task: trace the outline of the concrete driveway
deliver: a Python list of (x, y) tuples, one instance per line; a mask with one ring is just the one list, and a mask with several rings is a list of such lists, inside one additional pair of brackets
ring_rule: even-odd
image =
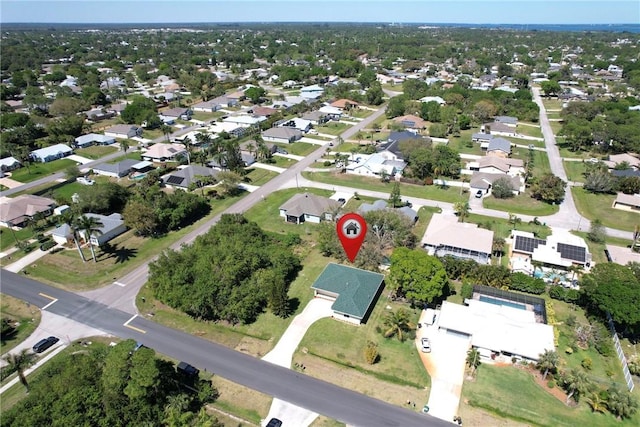
[(424, 326), (417, 331), (416, 345), (421, 352), (420, 338), (427, 337), (431, 340), (431, 353), (421, 353), (421, 358), (431, 377), (431, 389), (428, 403), (430, 415), (446, 421), (453, 421), (453, 417), (458, 415), (458, 409), (464, 376), (466, 356), (470, 345), (469, 339), (439, 331), (437, 326), (438, 317), (434, 325), (426, 326), (426, 311), (422, 310), (420, 322)]
[[(264, 360), (286, 368), (290, 368), (293, 354), (298, 347), (308, 328), (316, 321), (323, 318), (331, 317), (332, 313), (331, 306), (334, 302), (321, 298), (315, 298), (310, 301), (302, 312), (295, 317), (274, 348), (262, 358)], [(268, 415), (262, 424), (265, 425), (272, 418), (277, 418), (283, 421), (283, 425), (288, 425), (302, 427), (309, 426), (316, 418), (318, 414), (281, 400), (274, 398)]]

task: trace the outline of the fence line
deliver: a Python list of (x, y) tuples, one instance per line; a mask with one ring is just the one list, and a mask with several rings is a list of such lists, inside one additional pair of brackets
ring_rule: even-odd
[(633, 379), (629, 370), (625, 355), (622, 349), (620, 341), (616, 332), (613, 320), (609, 313), (607, 313), (609, 327), (613, 337), (614, 345), (617, 355), (622, 365), (623, 374), (627, 385), (630, 392), (632, 392), (634, 388), (634, 384)]

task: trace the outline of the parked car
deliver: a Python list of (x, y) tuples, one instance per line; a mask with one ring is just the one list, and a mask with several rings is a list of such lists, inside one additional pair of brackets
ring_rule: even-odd
[(85, 177), (79, 177), (75, 180), (79, 183), (83, 185), (94, 185), (95, 183), (95, 181), (89, 178)]
[(37, 343), (32, 348), (35, 353), (41, 353), (45, 351), (52, 346), (58, 342), (60, 340), (56, 337), (52, 336), (49, 337), (41, 340)]
[(177, 368), (176, 368), (178, 372), (190, 377), (194, 377), (198, 375), (199, 374), (199, 370), (193, 366), (185, 362), (181, 361), (177, 366)]
[(318, 131), (315, 129), (311, 129), (307, 132), (310, 134), (314, 135), (318, 135)]
[(482, 190), (478, 190), (475, 194), (475, 197), (478, 198), (482, 198), (483, 196), (483, 192)]
[(266, 427), (281, 427), (283, 422), (276, 418), (271, 418), (267, 424)]
[(425, 337), (421, 338), (421, 350), (426, 353), (431, 352), (431, 347), (429, 338)]

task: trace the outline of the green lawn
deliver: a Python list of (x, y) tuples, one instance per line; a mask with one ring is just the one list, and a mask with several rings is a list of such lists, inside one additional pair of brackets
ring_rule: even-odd
[(467, 154), (480, 155), (484, 155), (483, 151), (480, 146), (480, 143), (476, 143), (471, 140), (472, 135), (476, 130), (471, 129), (465, 130), (460, 132), (460, 137), (450, 137), (449, 147), (455, 149), (460, 153)]
[(629, 231), (633, 231), (636, 225), (640, 225), (640, 212), (626, 211), (612, 208), (613, 201), (615, 200), (616, 195), (610, 194), (593, 194), (580, 187), (572, 187), (571, 189), (577, 209), (581, 215), (591, 220), (600, 219), (604, 226)]
[[(36, 263), (25, 269), (31, 277), (51, 285), (74, 291), (91, 289), (108, 284), (117, 278), (123, 276), (165, 249), (187, 233), (222, 211), (237, 201), (237, 197), (213, 201), (213, 208), (209, 215), (194, 224), (160, 238), (144, 238), (137, 236), (131, 230), (117, 237), (110, 242), (112, 249), (108, 250), (99, 249), (96, 253), (98, 262), (88, 261), (83, 264), (76, 249), (71, 248), (54, 254), (47, 254)], [(83, 251), (89, 260), (91, 255), (88, 248)]]
[[(331, 184), (346, 186), (356, 189), (362, 189), (390, 193), (392, 188), (393, 183), (383, 183), (379, 179), (347, 174), (319, 172), (303, 172), (304, 177), (311, 180)], [(469, 200), (466, 194), (460, 194), (460, 189), (456, 187), (449, 187), (443, 188), (437, 185), (425, 186), (406, 184), (401, 184), (400, 189), (401, 195), (453, 203)]]
[(502, 366), (482, 365), (478, 370), (476, 380), (464, 382), (461, 402), (467, 402), (471, 406), (485, 410), (494, 415), (506, 418), (533, 426), (565, 427), (584, 426), (628, 426), (637, 425), (639, 418), (638, 413), (631, 420), (617, 421), (611, 414), (593, 414), (584, 402), (576, 407), (569, 407), (546, 391), (534, 381), (531, 374), (525, 370), (509, 366)]
[(207, 122), (220, 117), (225, 114), (224, 113), (218, 112), (214, 112), (210, 113), (206, 112), (202, 112), (198, 111), (199, 112), (193, 112), (192, 117), (193, 119)]
[[(546, 151), (542, 151), (534, 150), (533, 167), (533, 174), (536, 176), (541, 176), (545, 174), (551, 172), (549, 161)], [(523, 148), (517, 147), (512, 149), (512, 157), (521, 159), (525, 162), (528, 158), (529, 152), (528, 148)]]
[(427, 227), (434, 213), (441, 213), (442, 210), (440, 208), (424, 206), (419, 209), (418, 214), (418, 220), (413, 229), (413, 233), (417, 238), (419, 242), (424, 235)]
[[(430, 385), (430, 378), (421, 361), (412, 336), (408, 336), (406, 341), (401, 342), (395, 338), (386, 338), (377, 330), (384, 327), (382, 323), (385, 315), (389, 310), (385, 307), (390, 306), (396, 310), (401, 307), (408, 310), (414, 323), (418, 321), (420, 309), (410, 310), (406, 305), (402, 305), (392, 302), (382, 295), (376, 304), (367, 323), (358, 327), (329, 318), (317, 321), (309, 328), (299, 347), (307, 349), (309, 353), (345, 366), (354, 367), (359, 370), (375, 376), (379, 379), (397, 384), (413, 386), (417, 388), (422, 388)], [(381, 361), (372, 365), (367, 364), (362, 355), (368, 340), (377, 343)]]
[(305, 156), (311, 153), (317, 149), (319, 145), (309, 143), (301, 142), (296, 142), (288, 144), (276, 144), (285, 150), (289, 153), (294, 155)]
[(30, 182), (64, 170), (70, 166), (78, 164), (74, 161), (69, 159), (61, 159), (46, 163), (30, 163), (29, 168), (23, 167), (12, 172), (11, 179), (24, 183)]
[(542, 138), (542, 132), (538, 123), (525, 124), (521, 122), (517, 128), (517, 132), (520, 134), (529, 136)]
[(569, 181), (580, 182), (585, 182), (585, 178), (584, 174), (586, 170), (586, 166), (584, 162), (578, 161), (564, 161), (563, 166), (566, 172)]
[(562, 122), (556, 121), (551, 121), (550, 124), (553, 134), (557, 136), (560, 131), (562, 128)]
[(111, 146), (99, 145), (95, 145), (87, 148), (83, 148), (75, 150), (75, 154), (84, 157), (95, 160), (117, 151), (118, 148)]
[(279, 175), (277, 174), (279, 173), (268, 170), (260, 168), (250, 168), (245, 176), (245, 182), (251, 185), (255, 185), (259, 186), (264, 184)]
[(351, 126), (344, 123), (335, 122), (331, 121), (324, 125), (315, 127), (319, 133), (330, 134), (335, 136), (339, 135)]
[(4, 335), (0, 344), (0, 353), (5, 354), (12, 349), (21, 343), (34, 332), (40, 322), (41, 316), (40, 310), (36, 307), (30, 305), (24, 301), (18, 299), (8, 295), (3, 294), (1, 301), (0, 312), (2, 319), (9, 319), (12, 325), (15, 325), (15, 328), (5, 336)]
[[(523, 145), (526, 147), (530, 146), (528, 145), (532, 145), (535, 147), (540, 148), (544, 148), (545, 146), (545, 142), (543, 141), (524, 139), (520, 138), (516, 138), (510, 137), (509, 140), (515, 144), (519, 145)], [(518, 147), (514, 149), (522, 149)]]
[[(507, 221), (507, 219), (491, 217), (472, 213), (467, 217), (466, 222), (477, 224), (483, 228), (493, 230), (496, 237), (508, 238), (514, 228), (514, 226)], [(544, 225), (536, 225), (525, 222), (521, 222), (515, 226), (515, 229), (534, 233), (539, 238), (544, 239), (550, 235), (551, 235), (551, 229)]]
[(274, 166), (283, 168), (287, 168), (291, 166), (296, 163), (297, 163), (297, 161), (283, 156), (277, 156), (277, 155), (272, 157), (272, 161), (269, 164)]
[(561, 110), (563, 105), (563, 101), (556, 99), (547, 99), (543, 98), (543, 104), (545, 108), (545, 110)]
[(354, 109), (353, 109), (348, 112), (349, 116), (357, 118), (362, 118), (362, 119), (367, 117), (374, 113), (374, 111), (367, 109), (356, 108)]
[(157, 138), (164, 137), (166, 139), (165, 135), (162, 131), (161, 129), (145, 129), (143, 132), (142, 137), (148, 139), (152, 140)]
[(533, 198), (530, 195), (528, 190), (517, 196), (507, 199), (499, 199), (492, 196), (482, 199), (484, 208), (499, 210), (516, 214), (538, 216), (542, 216), (551, 215), (559, 211), (559, 205), (551, 205)]
[(23, 241), (34, 237), (34, 233), (31, 227), (25, 227), (19, 230), (15, 230), (3, 227), (0, 227), (0, 250), (4, 251), (4, 250), (13, 246), (19, 241)]

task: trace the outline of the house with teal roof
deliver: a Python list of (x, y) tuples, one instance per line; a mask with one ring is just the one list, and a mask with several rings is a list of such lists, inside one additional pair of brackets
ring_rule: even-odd
[(383, 288), (384, 275), (344, 265), (329, 263), (311, 287), (314, 291), (314, 297), (324, 298), (334, 301), (332, 308), (334, 318), (355, 324), (365, 323), (373, 308)]

